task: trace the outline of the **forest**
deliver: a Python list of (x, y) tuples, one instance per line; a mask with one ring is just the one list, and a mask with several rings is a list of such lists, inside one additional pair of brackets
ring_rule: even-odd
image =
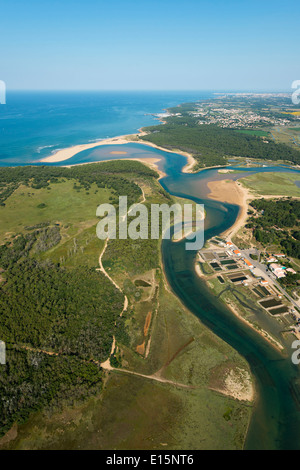
[(257, 211), (257, 215), (251, 216), (248, 220), (246, 227), (252, 229), (253, 234), (257, 241), (264, 245), (278, 244), (284, 253), (294, 258), (300, 259), (300, 236), (299, 232), (300, 210), (300, 201), (291, 198), (277, 200), (259, 199), (252, 201), (250, 205)]
[(271, 140), (266, 143), (259, 137), (252, 135), (242, 133), (234, 129), (224, 128), (212, 124), (208, 125), (198, 125), (198, 119), (183, 113), (182, 117), (170, 117), (165, 119), (165, 124), (143, 128), (148, 134), (139, 138), (145, 141), (149, 141), (157, 145), (173, 150), (177, 149), (183, 151), (193, 154), (198, 163), (195, 169), (208, 166), (226, 165), (227, 161), (227, 157), (233, 157), (237, 156), (242, 157), (276, 161), (288, 161), (296, 164), (300, 164), (300, 151), (294, 149), (284, 144), (272, 142)]
[(5, 205), (5, 200), (22, 184), (36, 189), (45, 188), (64, 179), (76, 179), (75, 189), (80, 190), (81, 188), (88, 190), (93, 182), (100, 188), (108, 188), (113, 190), (117, 195), (127, 195), (129, 204), (133, 203), (142, 193), (138, 185), (131, 180), (135, 177), (143, 177), (145, 178), (158, 177), (157, 172), (138, 162), (121, 160), (85, 165), (79, 165), (68, 168), (64, 167), (44, 166), (7, 167), (1, 168), (0, 175), (0, 205)]
[[(32, 411), (61, 409), (65, 405), (72, 405), (102, 390), (102, 370), (99, 364), (110, 355), (113, 334), (125, 343), (127, 339), (125, 319), (120, 317), (124, 302), (124, 296), (103, 273), (80, 262), (73, 269), (51, 260), (51, 250), (61, 243), (61, 225), (37, 221), (34, 225), (26, 226), (24, 233), (14, 234), (0, 246), (0, 337), (7, 345), (7, 364), (0, 369), (0, 396), (5, 398), (0, 401), (0, 436), (10, 429), (14, 422), (24, 422)], [(82, 188), (87, 190), (94, 182), (100, 187), (110, 188), (113, 194), (127, 195), (129, 202), (137, 202), (141, 195), (141, 189), (133, 180), (140, 178), (150, 180), (158, 176), (156, 172), (137, 162), (116, 161), (68, 168), (37, 166), (1, 169), (0, 176), (3, 203), (21, 183), (36, 189), (56, 186), (59, 192), (59, 183), (67, 179), (74, 179), (74, 193)], [(36, 255), (49, 252), (49, 257), (40, 260)], [(98, 262), (99, 252), (96, 245), (95, 250), (95, 267)], [(153, 254), (157, 260), (157, 251)], [(9, 210), (4, 206), (2, 210)]]
[(4, 270), (5, 282), (0, 289), (0, 338), (5, 339), (7, 350), (7, 365), (1, 366), (0, 385), (0, 395), (8, 399), (0, 401), (0, 434), (5, 433), (16, 419), (19, 423), (27, 417), (30, 411), (37, 410), (46, 405), (52, 408), (57, 408), (65, 402), (72, 404), (74, 400), (81, 400), (96, 390), (101, 389), (101, 368), (90, 361), (102, 361), (109, 355), (115, 322), (123, 305), (123, 296), (102, 273), (80, 266), (75, 270), (67, 270), (48, 261), (40, 263), (30, 257), (30, 252), (34, 236), (28, 234), (15, 238), (12, 246), (2, 245), (0, 249), (0, 265)]

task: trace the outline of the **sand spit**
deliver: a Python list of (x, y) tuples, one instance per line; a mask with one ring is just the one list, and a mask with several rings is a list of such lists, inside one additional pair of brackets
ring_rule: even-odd
[[(150, 142), (144, 141), (139, 140), (139, 137), (146, 135), (146, 133), (140, 130), (139, 133), (135, 134), (118, 136), (113, 138), (103, 139), (97, 142), (85, 144), (78, 145), (71, 147), (59, 150), (53, 154), (39, 160), (39, 162), (50, 163), (56, 163), (61, 162), (67, 160), (71, 158), (77, 154), (85, 150), (92, 149), (100, 146), (107, 145), (122, 145), (130, 143), (138, 143), (170, 153), (177, 153), (182, 155), (187, 158), (187, 163), (184, 167), (182, 171), (185, 173), (190, 173), (197, 162), (196, 161), (191, 154), (177, 150), (170, 150), (156, 145)], [(110, 154), (115, 155), (124, 155), (128, 152), (124, 151), (111, 151)], [(137, 159), (140, 161), (144, 161), (147, 159)]]
[(245, 224), (247, 219), (248, 203), (255, 197), (252, 193), (240, 183), (236, 181), (230, 180), (221, 180), (219, 181), (213, 181), (208, 183), (208, 187), (210, 191), (208, 195), (209, 198), (220, 201), (226, 203), (235, 204), (239, 206), (240, 208), (238, 216), (233, 226), (222, 234), (231, 239)]
[(67, 160), (71, 158), (75, 155), (85, 150), (91, 149), (97, 147), (105, 145), (120, 145), (125, 144), (130, 142), (134, 142), (134, 135), (130, 136), (131, 135), (123, 135), (125, 136), (120, 136), (113, 138), (104, 139), (97, 142), (87, 144), (83, 144), (59, 150), (55, 153), (38, 161), (40, 162), (51, 163), (55, 163)]

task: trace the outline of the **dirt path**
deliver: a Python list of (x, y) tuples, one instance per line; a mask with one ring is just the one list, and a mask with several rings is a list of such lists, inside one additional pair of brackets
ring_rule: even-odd
[[(148, 375), (143, 374), (125, 369), (116, 368), (110, 365), (110, 357), (105, 361), (100, 364), (97, 360), (92, 362), (99, 364), (104, 370), (109, 371), (114, 371), (123, 373), (137, 376), (156, 381), (162, 383), (170, 384), (179, 387), (189, 389), (195, 389), (195, 387), (170, 380), (164, 378), (159, 375), (159, 373)], [(116, 283), (109, 275), (105, 270), (102, 263), (102, 259), (108, 244), (109, 238), (107, 238), (103, 249), (100, 255), (99, 260), (99, 269), (114, 285), (121, 293), (122, 291)], [(126, 295), (125, 296), (124, 306), (120, 316), (121, 316), (128, 306), (128, 299)], [(145, 194), (143, 189), (141, 186), (142, 193), (143, 195), (141, 203), (146, 201)], [(115, 337), (113, 337), (113, 342), (111, 352), (112, 355), (115, 348)]]
[(19, 348), (24, 349), (29, 351), (42, 353), (51, 356), (59, 356), (60, 354), (56, 352), (52, 351), (48, 351), (41, 349), (37, 348), (33, 348), (29, 346), (21, 345), (15, 345)]
[[(118, 368), (112, 367), (110, 363), (110, 357), (105, 362), (101, 363), (95, 360), (89, 361), (84, 360), (84, 362), (92, 362), (98, 365), (103, 369), (107, 371), (115, 371), (133, 375), (156, 381), (163, 383), (166, 383), (183, 388), (191, 389), (195, 389), (196, 387), (191, 386), (183, 384), (170, 380), (163, 378), (156, 374), (148, 375), (143, 374), (136, 372)], [(18, 345), (18, 347), (27, 350), (34, 352), (39, 352), (51, 356), (58, 356), (61, 354), (53, 351), (48, 351), (38, 348), (34, 348), (27, 346)], [(111, 354), (113, 354), (115, 348), (116, 342), (115, 337), (113, 337), (113, 341), (111, 350)]]
[[(108, 244), (109, 238), (105, 239), (105, 244), (103, 249), (99, 257), (99, 264), (100, 268), (97, 269), (102, 272), (113, 284), (119, 291), (123, 294), (123, 293), (122, 289), (118, 285), (109, 275), (103, 266), (102, 259), (105, 252)], [(124, 311), (126, 311), (128, 307), (128, 299), (126, 295), (124, 293), (124, 303), (122, 311), (120, 314), (121, 317), (123, 315)], [(145, 202), (146, 198), (145, 199), (145, 194), (143, 189), (140, 185), (140, 188), (142, 192), (142, 200), (141, 202), (134, 205), (133, 207), (138, 204), (143, 203)], [(123, 219), (127, 216), (128, 212), (125, 217), (123, 215)]]
[(180, 383), (170, 380), (163, 378), (156, 374), (148, 375), (143, 374), (125, 369), (116, 368), (112, 367), (108, 358), (108, 360), (103, 363), (100, 364), (103, 369), (109, 371), (114, 371), (123, 373), (133, 375), (163, 383), (170, 384), (181, 388), (190, 389), (195, 389), (196, 387)]
[[(103, 249), (100, 255), (99, 260), (99, 264), (100, 268), (98, 268), (98, 271), (102, 272), (113, 284), (123, 295), (123, 292), (119, 286), (117, 284), (109, 275), (104, 268), (102, 262), (102, 258), (106, 250), (108, 244), (109, 238), (107, 238)], [(122, 316), (125, 310), (126, 311), (128, 307), (128, 299), (126, 295), (124, 293), (124, 303), (123, 308), (120, 314), (120, 316)]]

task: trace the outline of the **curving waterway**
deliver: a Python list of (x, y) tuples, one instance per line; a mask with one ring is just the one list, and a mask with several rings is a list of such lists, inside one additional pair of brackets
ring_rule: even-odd
[[(299, 368), (291, 362), (291, 350), (280, 353), (258, 333), (234, 316), (230, 310), (210, 292), (203, 281), (197, 275), (195, 271), (196, 252), (185, 250), (185, 241), (174, 243), (165, 239), (162, 243), (162, 256), (166, 276), (172, 289), (185, 305), (191, 311), (210, 329), (218, 336), (229, 344), (243, 356), (249, 364), (255, 380), (256, 398), (254, 409), (245, 444), (245, 449), (300, 449), (300, 399)], [(242, 169), (237, 166), (228, 167), (235, 170), (241, 170), (240, 174), (221, 174), (215, 169), (204, 170), (197, 174), (186, 174), (181, 171), (186, 162), (186, 158), (178, 154), (165, 152), (139, 144), (127, 144), (122, 146), (104, 146), (97, 149), (81, 152), (67, 162), (72, 164), (113, 159), (120, 159), (120, 155), (113, 157), (110, 152), (115, 150), (128, 152), (125, 158), (161, 158), (158, 166), (167, 175), (159, 181), (163, 187), (172, 195), (188, 198), (205, 206), (206, 213), (205, 228), (205, 240), (218, 235), (232, 226), (236, 219), (239, 211), (239, 206), (208, 199), (207, 182), (228, 178), (236, 179), (245, 174), (274, 171), (299, 173), (300, 181), (300, 172), (283, 166), (258, 167)]]

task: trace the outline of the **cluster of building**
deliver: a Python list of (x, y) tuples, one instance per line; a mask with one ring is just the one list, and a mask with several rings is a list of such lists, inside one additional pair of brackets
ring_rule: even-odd
[(247, 259), (243, 257), (241, 251), (237, 248), (235, 246), (232, 242), (228, 241), (227, 243), (226, 241), (227, 254), (232, 255), (232, 254), (237, 256), (240, 257), (246, 266), (246, 267), (250, 269), (250, 270), (254, 268), (253, 264)]
[(284, 272), (286, 268), (285, 267), (280, 265), (276, 265), (275, 263), (271, 263), (269, 266), (270, 269), (275, 276), (279, 279), (285, 277), (285, 272)]
[(251, 127), (259, 124), (274, 125), (285, 126), (291, 122), (285, 118), (274, 118), (258, 114), (252, 111), (247, 111), (244, 109), (212, 107), (210, 106), (200, 106), (196, 111), (190, 112), (190, 115), (201, 118), (199, 121), (199, 125), (204, 124), (217, 124), (224, 128), (232, 128)]
[[(300, 340), (300, 317), (298, 305), (298, 301), (292, 298), (281, 285), (275, 281), (275, 277), (278, 279), (285, 276), (287, 272), (297, 274), (295, 270), (282, 265), (279, 261), (286, 257), (283, 253), (273, 254), (268, 253), (267, 256), (263, 256), (263, 261), (259, 260), (259, 251), (250, 249), (241, 249), (231, 241), (223, 239), (219, 237), (216, 237), (211, 241), (223, 248), (222, 250), (211, 247), (209, 252), (201, 252), (201, 256), (204, 261), (210, 263), (211, 267), (216, 271), (212, 276), (216, 277), (223, 285), (227, 281), (231, 282), (235, 285), (242, 285), (248, 288), (249, 296), (253, 300), (266, 312), (272, 317), (276, 317), (280, 316), (285, 325), (287, 325), (287, 330), (295, 334)], [(253, 255), (253, 262), (251, 259)]]
[(278, 262), (278, 258), (282, 258), (286, 256), (283, 254), (279, 254), (277, 255), (269, 255), (269, 258), (266, 259), (267, 263), (269, 263), (269, 268), (274, 275), (279, 279), (284, 277), (286, 276), (286, 272), (288, 272), (292, 274), (296, 274), (295, 270), (291, 268), (287, 268)]
[(266, 261), (268, 264), (269, 268), (276, 277), (280, 279), (286, 276), (286, 272), (288, 272), (292, 274), (297, 274), (295, 270), (291, 268), (288, 268), (280, 264), (279, 263), (279, 259), (285, 258), (285, 254), (281, 253), (277, 254), (273, 254), (273, 255), (269, 253), (267, 258)]

